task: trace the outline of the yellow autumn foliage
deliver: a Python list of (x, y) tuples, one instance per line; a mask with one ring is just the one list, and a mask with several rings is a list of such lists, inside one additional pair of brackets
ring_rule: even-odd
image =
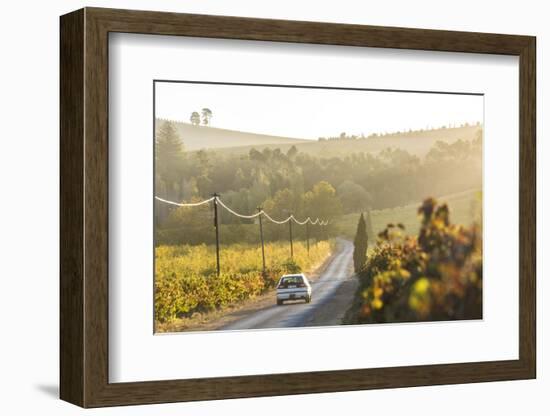
[(310, 272), (320, 265), (331, 253), (335, 244), (331, 241), (320, 241), (310, 244), (309, 256), (304, 242), (296, 241), (294, 245), (294, 258), (290, 259), (289, 246), (285, 241), (265, 244), (266, 274), (262, 275), (262, 260), (261, 247), (257, 245), (235, 244), (220, 249), (221, 276), (216, 275), (215, 246), (193, 245), (160, 246), (155, 249), (155, 317), (158, 322), (168, 322), (178, 317), (189, 316), (196, 312), (204, 312), (240, 302), (258, 295), (273, 287), (283, 273), (294, 273), (299, 271)]

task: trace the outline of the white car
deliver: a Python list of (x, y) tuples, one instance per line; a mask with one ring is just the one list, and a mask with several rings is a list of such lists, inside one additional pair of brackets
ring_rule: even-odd
[(312, 298), (312, 289), (308, 280), (304, 274), (290, 274), (288, 275), (283, 275), (280, 279), (277, 286), (277, 305), (282, 305), (284, 301), (289, 300), (304, 299), (306, 303), (310, 303)]

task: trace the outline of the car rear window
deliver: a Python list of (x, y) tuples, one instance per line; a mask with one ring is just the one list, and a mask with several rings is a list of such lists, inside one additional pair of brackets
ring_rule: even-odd
[(279, 285), (279, 288), (286, 288), (290, 286), (299, 286), (304, 284), (304, 282), (302, 276), (287, 276), (289, 277), (284, 277), (281, 281)]

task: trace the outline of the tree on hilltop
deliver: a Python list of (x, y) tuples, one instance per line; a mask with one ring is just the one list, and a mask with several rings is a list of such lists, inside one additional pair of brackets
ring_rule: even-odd
[(191, 113), (190, 120), (190, 121), (192, 125), (200, 125), (201, 121), (201, 117), (199, 113), (195, 111)]
[(201, 111), (202, 115), (202, 119), (203, 125), (207, 126), (210, 125), (210, 121), (213, 115), (212, 111), (208, 108), (203, 108)]

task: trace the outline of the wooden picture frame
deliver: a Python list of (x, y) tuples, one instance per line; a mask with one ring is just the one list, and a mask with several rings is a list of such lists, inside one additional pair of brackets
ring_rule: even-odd
[[(60, 136), (61, 143), (60, 194), (60, 395), (62, 399), (83, 407), (93, 407), (327, 392), (536, 378), (535, 269), (536, 237), (536, 151), (535, 147), (536, 109), (535, 83), (536, 41), (534, 37), (524, 36), (275, 20), (92, 8), (86, 8), (62, 16), (60, 20), (60, 82)], [(108, 383), (108, 222), (108, 36), (110, 32), (305, 43), (489, 54), (515, 55), (519, 57), (520, 182), (519, 353), (517, 360), (347, 370), (127, 383)]]

